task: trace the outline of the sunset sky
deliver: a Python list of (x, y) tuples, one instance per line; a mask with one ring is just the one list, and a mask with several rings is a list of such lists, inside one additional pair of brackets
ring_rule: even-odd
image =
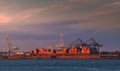
[(67, 45), (78, 38), (80, 38), (84, 41), (86, 41), (92, 37), (99, 43), (104, 45), (103, 46), (100, 50), (107, 51), (111, 51), (120, 50), (120, 0), (0, 0), (0, 50), (7, 50), (7, 44), (5, 36), (7, 33), (9, 36), (9, 38), (13, 46), (17, 46), (18, 47), (22, 50), (30, 50), (36, 47), (36, 48), (40, 48), (42, 47), (47, 48), (56, 43), (59, 42), (59, 33), (62, 32), (64, 37), (65, 43)]

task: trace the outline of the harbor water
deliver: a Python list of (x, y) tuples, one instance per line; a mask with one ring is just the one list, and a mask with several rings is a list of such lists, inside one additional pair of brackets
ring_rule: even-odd
[(0, 71), (120, 71), (120, 60), (118, 59), (2, 59), (4, 60), (0, 60)]

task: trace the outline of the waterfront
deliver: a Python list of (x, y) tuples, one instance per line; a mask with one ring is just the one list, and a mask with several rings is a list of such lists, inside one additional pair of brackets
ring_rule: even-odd
[(0, 71), (120, 71), (120, 60), (118, 59), (2, 59), (4, 60), (0, 60)]

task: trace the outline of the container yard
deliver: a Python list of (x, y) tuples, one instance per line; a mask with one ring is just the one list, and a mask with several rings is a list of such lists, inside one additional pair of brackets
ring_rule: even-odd
[(15, 48), (11, 48), (11, 44), (9, 39), (8, 36), (6, 37), (8, 45), (8, 52), (4, 53), (5, 54), (1, 53), (0, 55), (0, 59), (39, 59), (37, 58), (42, 59), (58, 58), (61, 59), (96, 59), (105, 58), (114, 59), (112, 58), (119, 59), (120, 57), (120, 53), (104, 53), (100, 52), (100, 49), (102, 46), (103, 45), (97, 42), (92, 38), (88, 40), (85, 42), (84, 42), (79, 38), (71, 43), (70, 42), (70, 46), (69, 47), (65, 47), (65, 45), (62, 33), (60, 33), (60, 42), (59, 44), (55, 44), (56, 49), (50, 48), (35, 48), (31, 50), (26, 53), (22, 52), (15, 52), (13, 51), (18, 48), (13, 47)]

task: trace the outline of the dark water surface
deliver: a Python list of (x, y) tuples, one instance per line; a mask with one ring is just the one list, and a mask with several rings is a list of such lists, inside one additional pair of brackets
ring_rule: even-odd
[(120, 71), (120, 59), (14, 59), (10, 60), (6, 59), (8, 60), (0, 60), (0, 71)]

